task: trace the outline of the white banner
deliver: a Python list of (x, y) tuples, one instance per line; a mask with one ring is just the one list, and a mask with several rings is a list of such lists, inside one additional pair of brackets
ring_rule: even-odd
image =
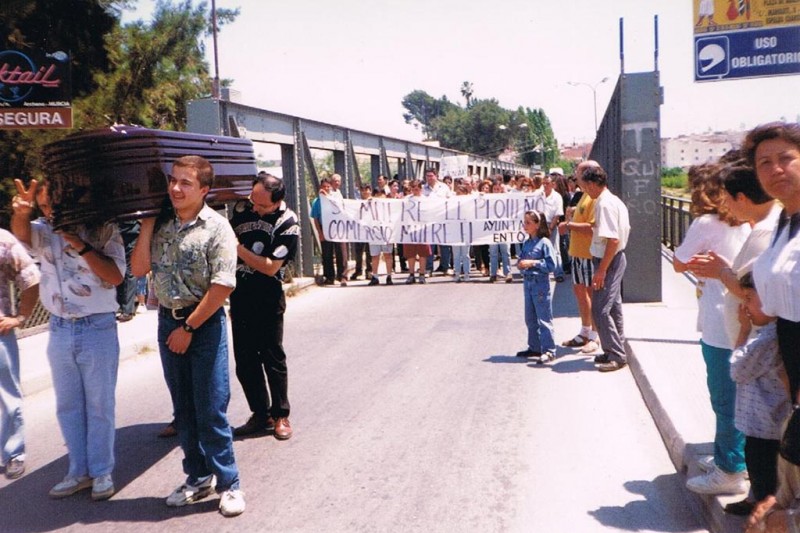
[(544, 211), (544, 197), (540, 194), (503, 193), (493, 194), (456, 196), (448, 198), (412, 196), (400, 199), (332, 200), (325, 196), (321, 197), (322, 226), (326, 240), (342, 242), (442, 244), (483, 244), (521, 242), (527, 238), (523, 228), (523, 215), (528, 210)]
[(446, 156), (441, 158), (440, 164), (439, 177), (442, 178), (449, 175), (454, 180), (458, 178), (464, 179), (469, 177), (468, 167), (469, 163), (469, 156), (465, 155), (460, 155), (458, 156)]

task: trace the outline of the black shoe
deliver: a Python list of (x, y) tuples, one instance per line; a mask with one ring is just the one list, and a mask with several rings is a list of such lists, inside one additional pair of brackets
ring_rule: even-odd
[(560, 283), (565, 281), (565, 280), (564, 276), (557, 276), (555, 279), (556, 282)]
[(724, 507), (724, 511), (729, 514), (737, 516), (748, 516), (752, 511), (755, 505), (753, 502), (743, 499), (743, 500), (736, 502), (728, 504)]
[(246, 436), (258, 433), (270, 431), (274, 430), (274, 422), (271, 417), (264, 418), (253, 414), (244, 425), (237, 427), (233, 429), (233, 436), (237, 437)]
[(377, 276), (373, 276), (369, 283), (368, 282), (368, 286), (375, 286), (379, 285), (379, 280)]
[(536, 357), (540, 357), (541, 353), (527, 349), (516, 353), (516, 357), (527, 358)]
[(405, 284), (412, 284), (416, 283), (416, 280), (414, 275), (409, 275), (411, 276), (408, 276), (405, 282)]
[(391, 275), (388, 275), (386, 279), (385, 285), (393, 285), (393, 281)]
[(610, 360), (609, 362), (597, 364), (596, 367), (600, 372), (612, 372), (621, 369), (625, 367), (627, 363), (625, 362), (614, 360)]
[(349, 279), (351, 281), (355, 281), (359, 278), (361, 274), (357, 272), (356, 272), (352, 274)]
[(597, 355), (593, 358), (595, 364), (603, 364), (607, 363), (611, 360), (610, 359), (608, 355), (604, 353)]
[(426, 276), (422, 275), (420, 275), (418, 282), (418, 283), (422, 284), (426, 284)]
[(489, 282), (492, 283), (496, 282), (497, 278), (496, 276), (490, 276), (489, 278)]

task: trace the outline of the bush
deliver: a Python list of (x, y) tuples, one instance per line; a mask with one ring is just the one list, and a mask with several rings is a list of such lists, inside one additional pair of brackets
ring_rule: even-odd
[(667, 168), (662, 168), (661, 175), (661, 186), (665, 188), (676, 189), (685, 189), (688, 185), (688, 177), (682, 168), (678, 167)]

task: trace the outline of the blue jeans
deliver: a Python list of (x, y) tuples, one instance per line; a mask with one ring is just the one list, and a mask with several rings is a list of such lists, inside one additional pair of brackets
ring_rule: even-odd
[(183, 323), (159, 311), (158, 340), (165, 379), (171, 395), (178, 436), (184, 453), (183, 468), (187, 476), (187, 483), (194, 484), (200, 479), (213, 473), (217, 477), (216, 492), (239, 488), (239, 474), (233, 451), (232, 434), (226, 413), (230, 397), (228, 362), (227, 328), (224, 310), (220, 308), (212, 317), (194, 331), (187, 353), (179, 355), (168, 349), (166, 342), (169, 335)]
[[(438, 247), (440, 258), (440, 262), (438, 268), (444, 271), (450, 268), (451, 260), (451, 247), (443, 245), (438, 245)], [(434, 264), (434, 255), (435, 251), (432, 245), (432, 252), (430, 256), (428, 256), (426, 267), (427, 271), (432, 271)]]
[(19, 350), (14, 332), (0, 336), (0, 462), (6, 465), (11, 458), (18, 458), (24, 460), (24, 429), (22, 413), (22, 396), (20, 386)]
[(528, 331), (528, 349), (535, 352), (551, 352), (555, 355), (556, 345), (555, 347), (552, 308), (552, 301), (548, 274), (539, 274), (534, 277), (525, 276), (523, 284), (524, 296), (525, 321)]
[(554, 259), (555, 261), (555, 265), (554, 276), (557, 278), (564, 276), (563, 264), (563, 260), (561, 256), (560, 249), (560, 235), (557, 227), (550, 233), (550, 239), (554, 249), (555, 253)]
[(730, 375), (730, 362), (731, 350), (706, 345), (701, 339), (700, 343), (707, 371), (707, 384), (713, 410), (716, 416), (716, 427), (714, 445), (714, 459), (717, 466), (724, 471), (730, 473), (738, 473), (746, 469), (744, 454), (745, 440), (744, 434), (735, 428), (734, 421), (736, 390), (736, 386)]
[(490, 270), (489, 272), (490, 276), (496, 276), (498, 265), (498, 254), (499, 254), (503, 264), (503, 275), (506, 276), (510, 273), (510, 264), (509, 243), (497, 243), (489, 245), (490, 259)]
[(463, 245), (452, 245), (454, 269), (455, 276), (456, 275), (462, 274), (469, 278), (470, 269), (469, 244)]
[(115, 314), (110, 312), (90, 315), (76, 319), (63, 318), (50, 316), (50, 335), (47, 349), (56, 397), (57, 418), (68, 449), (69, 459), (68, 477), (88, 476), (94, 478), (111, 473), (114, 467), (115, 417), (115, 391), (119, 361), (119, 346)]

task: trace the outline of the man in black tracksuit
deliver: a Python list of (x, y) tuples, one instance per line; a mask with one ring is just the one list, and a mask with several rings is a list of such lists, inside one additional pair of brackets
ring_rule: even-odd
[(298, 217), (284, 203), (285, 189), (282, 180), (262, 172), (255, 180), (249, 199), (238, 202), (233, 209), (231, 224), (238, 239), (237, 287), (230, 297), (231, 317), (236, 374), (245, 394), (252, 415), (245, 424), (234, 429), (234, 436), (243, 436), (261, 432), (273, 431), (276, 438), (283, 440), (290, 438), (293, 433), (288, 418), (290, 413), (286, 358), (282, 344), (285, 301), (282, 285), (286, 263), (294, 257), (299, 235)]

